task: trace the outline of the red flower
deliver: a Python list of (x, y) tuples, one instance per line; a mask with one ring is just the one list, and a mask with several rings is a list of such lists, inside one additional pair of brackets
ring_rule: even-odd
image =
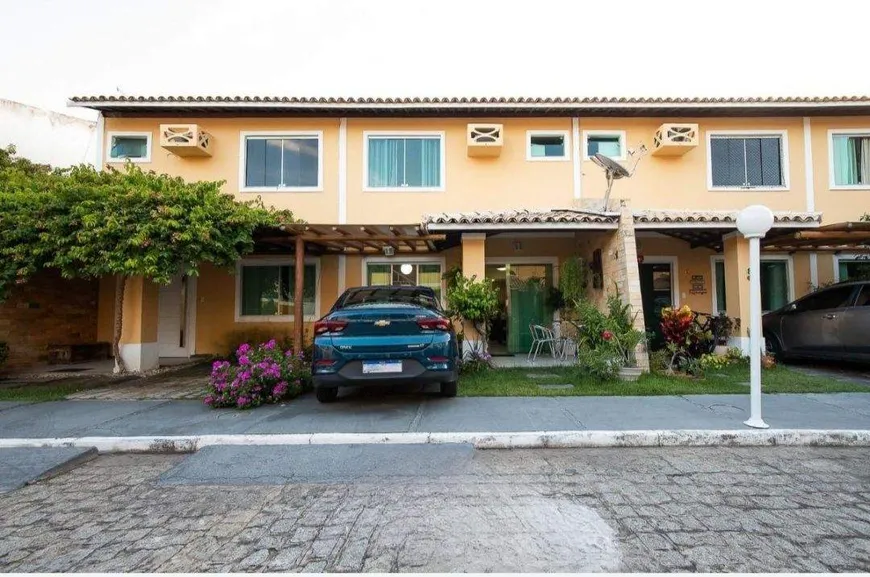
[(613, 337), (613, 333), (608, 330), (606, 330), (602, 332), (602, 338), (606, 341), (611, 341)]

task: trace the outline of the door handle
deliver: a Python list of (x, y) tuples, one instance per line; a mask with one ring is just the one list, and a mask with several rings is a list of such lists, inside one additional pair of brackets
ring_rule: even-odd
[(823, 318), (826, 319), (834, 319), (838, 316), (837, 315), (832, 313), (830, 313), (823, 315)]

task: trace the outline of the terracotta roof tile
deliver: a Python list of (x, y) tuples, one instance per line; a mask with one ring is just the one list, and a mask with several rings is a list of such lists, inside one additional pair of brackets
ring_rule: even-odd
[[(721, 223), (728, 228), (736, 226), (737, 215), (739, 211), (703, 211), (681, 210), (646, 210), (634, 212), (635, 224), (664, 224), (673, 223), (677, 224), (700, 223), (706, 224)], [(776, 224), (809, 224), (821, 222), (822, 213), (810, 212), (774, 211), (774, 219)]]
[(616, 214), (564, 209), (556, 209), (554, 210), (521, 210), (464, 212), (432, 214), (424, 216), (424, 223), (428, 225), (435, 224), (465, 224), (469, 225), (486, 224), (542, 224), (546, 223), (555, 224), (615, 224), (618, 218)]

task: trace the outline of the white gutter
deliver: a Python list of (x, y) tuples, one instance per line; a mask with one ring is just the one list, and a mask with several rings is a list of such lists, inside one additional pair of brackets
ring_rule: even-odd
[(262, 101), (255, 102), (229, 100), (223, 101), (109, 101), (105, 100), (87, 101), (76, 101), (68, 100), (67, 105), (71, 107), (94, 108), (165, 108), (169, 109), (188, 108), (245, 108), (328, 109), (371, 109), (375, 110), (392, 109), (461, 109), (476, 108), (501, 110), (510, 109), (554, 109), (577, 110), (626, 109), (650, 109), (767, 108), (773, 109), (804, 108), (816, 108), (820, 109), (870, 107), (870, 100), (856, 101), (821, 102), (738, 102), (680, 103), (676, 102), (632, 103), (609, 102), (587, 103), (556, 102), (542, 103), (494, 103), (474, 102), (452, 103), (419, 103), (305, 102)]
[(548, 223), (452, 223), (446, 224), (430, 223), (426, 224), (427, 231), (458, 231), (481, 230), (496, 230), (500, 231), (511, 230), (544, 230), (548, 231), (555, 230), (614, 230), (618, 228), (618, 223)]
[(581, 141), (580, 122), (578, 117), (572, 117), (572, 175), (573, 197), (576, 201), (582, 198), (582, 191), (581, 170), (582, 166), (581, 161)]

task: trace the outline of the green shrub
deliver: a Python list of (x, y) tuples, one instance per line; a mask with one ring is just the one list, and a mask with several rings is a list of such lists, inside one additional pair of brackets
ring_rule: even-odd
[(601, 380), (608, 381), (616, 379), (620, 368), (622, 365), (619, 358), (619, 352), (610, 347), (603, 347), (596, 349), (584, 348), (582, 347), (578, 349), (576, 360), (576, 366), (581, 376), (591, 376)]
[(720, 370), (729, 365), (732, 361), (727, 357), (709, 353), (701, 356), (699, 360), (700, 368), (704, 371), (711, 371)]
[(469, 349), (460, 361), (459, 369), (461, 374), (474, 374), (486, 371), (493, 368), (492, 358), (489, 353), (470, 350)]
[(745, 359), (742, 350), (738, 347), (729, 347), (725, 355), (729, 360), (734, 361), (739, 361)]
[(650, 371), (654, 374), (666, 374), (670, 368), (672, 354), (666, 349), (660, 349), (655, 351), (650, 352), (649, 355)]

